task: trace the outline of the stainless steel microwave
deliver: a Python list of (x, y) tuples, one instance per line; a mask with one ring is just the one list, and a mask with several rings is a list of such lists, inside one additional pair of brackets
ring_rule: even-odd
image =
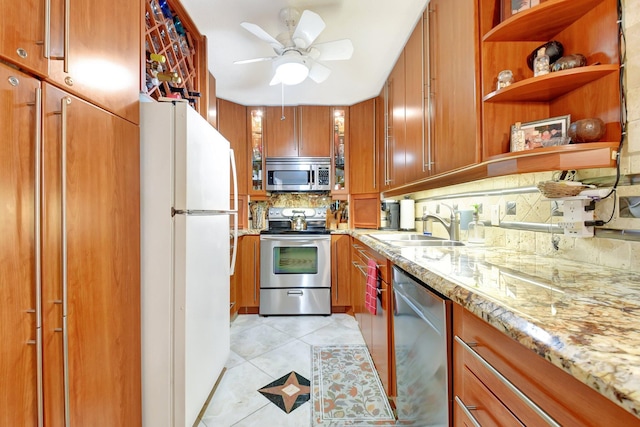
[(265, 159), (266, 183), (266, 191), (298, 192), (313, 191), (330, 191), (330, 177), (331, 163), (330, 158), (326, 157), (279, 157)]

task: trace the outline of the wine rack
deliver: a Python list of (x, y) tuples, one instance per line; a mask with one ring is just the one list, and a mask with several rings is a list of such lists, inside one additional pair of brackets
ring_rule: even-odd
[[(195, 109), (199, 110), (198, 104), (201, 90), (198, 55), (202, 50), (200, 44), (204, 42), (202, 36), (188, 29), (191, 25), (186, 22), (188, 18), (179, 14), (174, 6), (166, 0), (147, 0), (145, 4), (145, 45), (146, 83), (144, 89), (148, 95), (157, 100), (162, 97), (178, 97), (188, 99)], [(163, 55), (164, 64), (150, 59), (151, 54)], [(162, 70), (157, 74), (158, 69)]]

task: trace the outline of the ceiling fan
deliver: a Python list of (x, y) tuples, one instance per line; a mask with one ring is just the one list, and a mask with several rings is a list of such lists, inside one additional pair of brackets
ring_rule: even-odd
[(353, 46), (351, 40), (345, 39), (316, 44), (312, 44), (325, 28), (325, 23), (319, 15), (309, 10), (304, 10), (301, 15), (296, 8), (285, 8), (280, 11), (280, 17), (288, 30), (274, 37), (257, 25), (246, 22), (241, 23), (242, 27), (270, 45), (275, 50), (275, 56), (236, 61), (233, 64), (242, 64), (265, 61), (272, 61), (274, 72), (270, 85), (282, 84), (289, 85), (299, 84), (308, 77), (317, 83), (320, 83), (327, 79), (332, 70), (318, 61), (346, 60), (350, 59), (353, 53)]

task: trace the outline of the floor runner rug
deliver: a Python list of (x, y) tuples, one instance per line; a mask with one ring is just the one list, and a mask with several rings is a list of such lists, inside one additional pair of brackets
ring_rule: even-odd
[(341, 346), (316, 346), (312, 348), (312, 427), (380, 426), (395, 426), (395, 418), (387, 397), (376, 371), (366, 346), (362, 345)]

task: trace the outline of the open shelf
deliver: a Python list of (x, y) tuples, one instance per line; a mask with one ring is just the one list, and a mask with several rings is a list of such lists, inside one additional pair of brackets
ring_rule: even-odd
[(504, 88), (492, 92), (486, 95), (483, 99), (484, 102), (547, 102), (566, 94), (587, 84), (611, 73), (617, 72), (620, 67), (616, 64), (608, 64), (604, 65), (594, 65), (554, 72), (541, 76), (530, 78), (516, 82)]
[(604, 0), (549, 0), (528, 10), (515, 14), (487, 32), (483, 38), (484, 42), (507, 41), (548, 41)]
[(615, 166), (615, 158), (614, 153), (618, 150), (619, 142), (595, 142), (543, 148), (518, 152), (496, 155), (481, 163), (458, 169), (421, 180), (384, 192), (384, 197), (391, 197), (417, 191), (421, 191), (473, 181), (479, 179), (517, 174), (558, 170), (572, 170), (613, 167)]

